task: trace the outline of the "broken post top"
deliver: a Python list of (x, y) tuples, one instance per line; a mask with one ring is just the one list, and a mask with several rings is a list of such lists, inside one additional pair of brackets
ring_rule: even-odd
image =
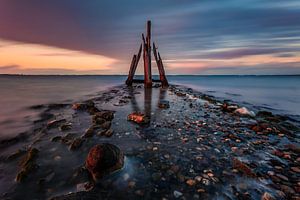
[[(142, 36), (142, 43), (143, 51), (144, 71), (144, 83), (145, 87), (152, 87), (152, 82), (151, 61), (151, 22), (152, 21), (148, 20), (146, 30), (147, 32), (146, 39), (143, 33)], [(162, 85), (162, 87), (168, 87), (168, 82), (166, 78), (164, 69), (161, 57), (160, 58), (160, 53), (158, 52), (156, 47), (153, 42), (153, 50), (154, 58), (155, 58), (159, 73), (160, 81)], [(137, 56), (136, 53), (133, 57), (130, 68), (128, 77), (126, 81), (127, 86), (128, 85), (132, 85), (133, 82), (139, 82), (139, 80), (137, 80), (137, 81), (133, 79), (140, 57), (141, 53), (141, 47)]]

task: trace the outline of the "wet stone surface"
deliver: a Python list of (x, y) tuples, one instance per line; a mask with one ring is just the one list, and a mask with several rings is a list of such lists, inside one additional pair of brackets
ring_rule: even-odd
[[(228, 101), (223, 101), (185, 87), (172, 85), (167, 90), (156, 87), (147, 90), (141, 85), (127, 87), (122, 85), (111, 89), (83, 102), (75, 102), (71, 104), (56, 104), (37, 106), (31, 109), (43, 108), (40, 119), (35, 122), (33, 129), (15, 138), (1, 141), (0, 169), (1, 191), (1, 199), (300, 199), (300, 169), (299, 122), (284, 116), (279, 116), (265, 111), (255, 112)], [(94, 181), (91, 168), (87, 169), (85, 162), (91, 149), (100, 144), (110, 144), (116, 146), (124, 156), (124, 166), (113, 173), (109, 170)], [(139, 116), (145, 117), (148, 123), (138, 123)], [(96, 162), (99, 168), (103, 167), (100, 162)]]

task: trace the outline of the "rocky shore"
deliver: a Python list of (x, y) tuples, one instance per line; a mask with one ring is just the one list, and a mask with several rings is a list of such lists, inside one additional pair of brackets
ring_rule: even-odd
[(34, 128), (16, 137), (0, 141), (0, 161), (1, 199), (51, 199), (55, 200), (66, 199), (261, 199), (265, 200), (280, 199), (300, 199), (300, 123), (286, 116), (276, 115), (263, 110), (254, 112), (249, 109), (226, 100), (221, 100), (182, 86), (172, 85), (167, 89), (163, 89), (157, 84), (148, 90), (141, 85), (129, 87), (123, 85), (111, 89), (83, 102), (61, 104), (39, 105), (29, 108), (41, 111), (40, 119), (35, 122)]

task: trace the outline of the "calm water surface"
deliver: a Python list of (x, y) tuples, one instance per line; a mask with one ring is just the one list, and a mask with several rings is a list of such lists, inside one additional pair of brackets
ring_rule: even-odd
[[(126, 76), (12, 76), (0, 75), (0, 138), (12, 136), (27, 130), (34, 119), (36, 119), (36, 112), (28, 108), (34, 105), (53, 103), (73, 102), (74, 101), (87, 98), (98, 92), (102, 91), (116, 85), (122, 84), (126, 80)], [(214, 96), (232, 100), (242, 103), (250, 108), (255, 109), (263, 108), (277, 113), (291, 115), (298, 119), (300, 112), (300, 76), (168, 76), (169, 82), (175, 84), (180, 84), (185, 85)]]

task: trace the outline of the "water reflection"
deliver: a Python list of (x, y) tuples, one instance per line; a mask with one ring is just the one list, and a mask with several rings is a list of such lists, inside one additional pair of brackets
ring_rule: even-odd
[[(137, 93), (134, 93), (134, 90), (131, 86), (129, 89), (129, 93), (131, 97), (131, 101), (132, 111), (135, 112), (140, 112), (145, 114), (151, 120), (152, 117), (156, 115), (160, 111), (159, 106), (159, 104), (161, 101), (166, 99), (166, 95), (167, 89), (161, 88), (154, 89), (152, 88), (144, 88), (144, 94), (142, 95), (138, 95), (138, 97), (137, 97)], [(144, 109), (141, 109), (137, 102), (144, 102)], [(153, 100), (158, 102), (156, 104), (152, 104), (152, 102)], [(142, 100), (141, 98), (139, 101), (139, 98), (143, 97), (144, 99)]]

